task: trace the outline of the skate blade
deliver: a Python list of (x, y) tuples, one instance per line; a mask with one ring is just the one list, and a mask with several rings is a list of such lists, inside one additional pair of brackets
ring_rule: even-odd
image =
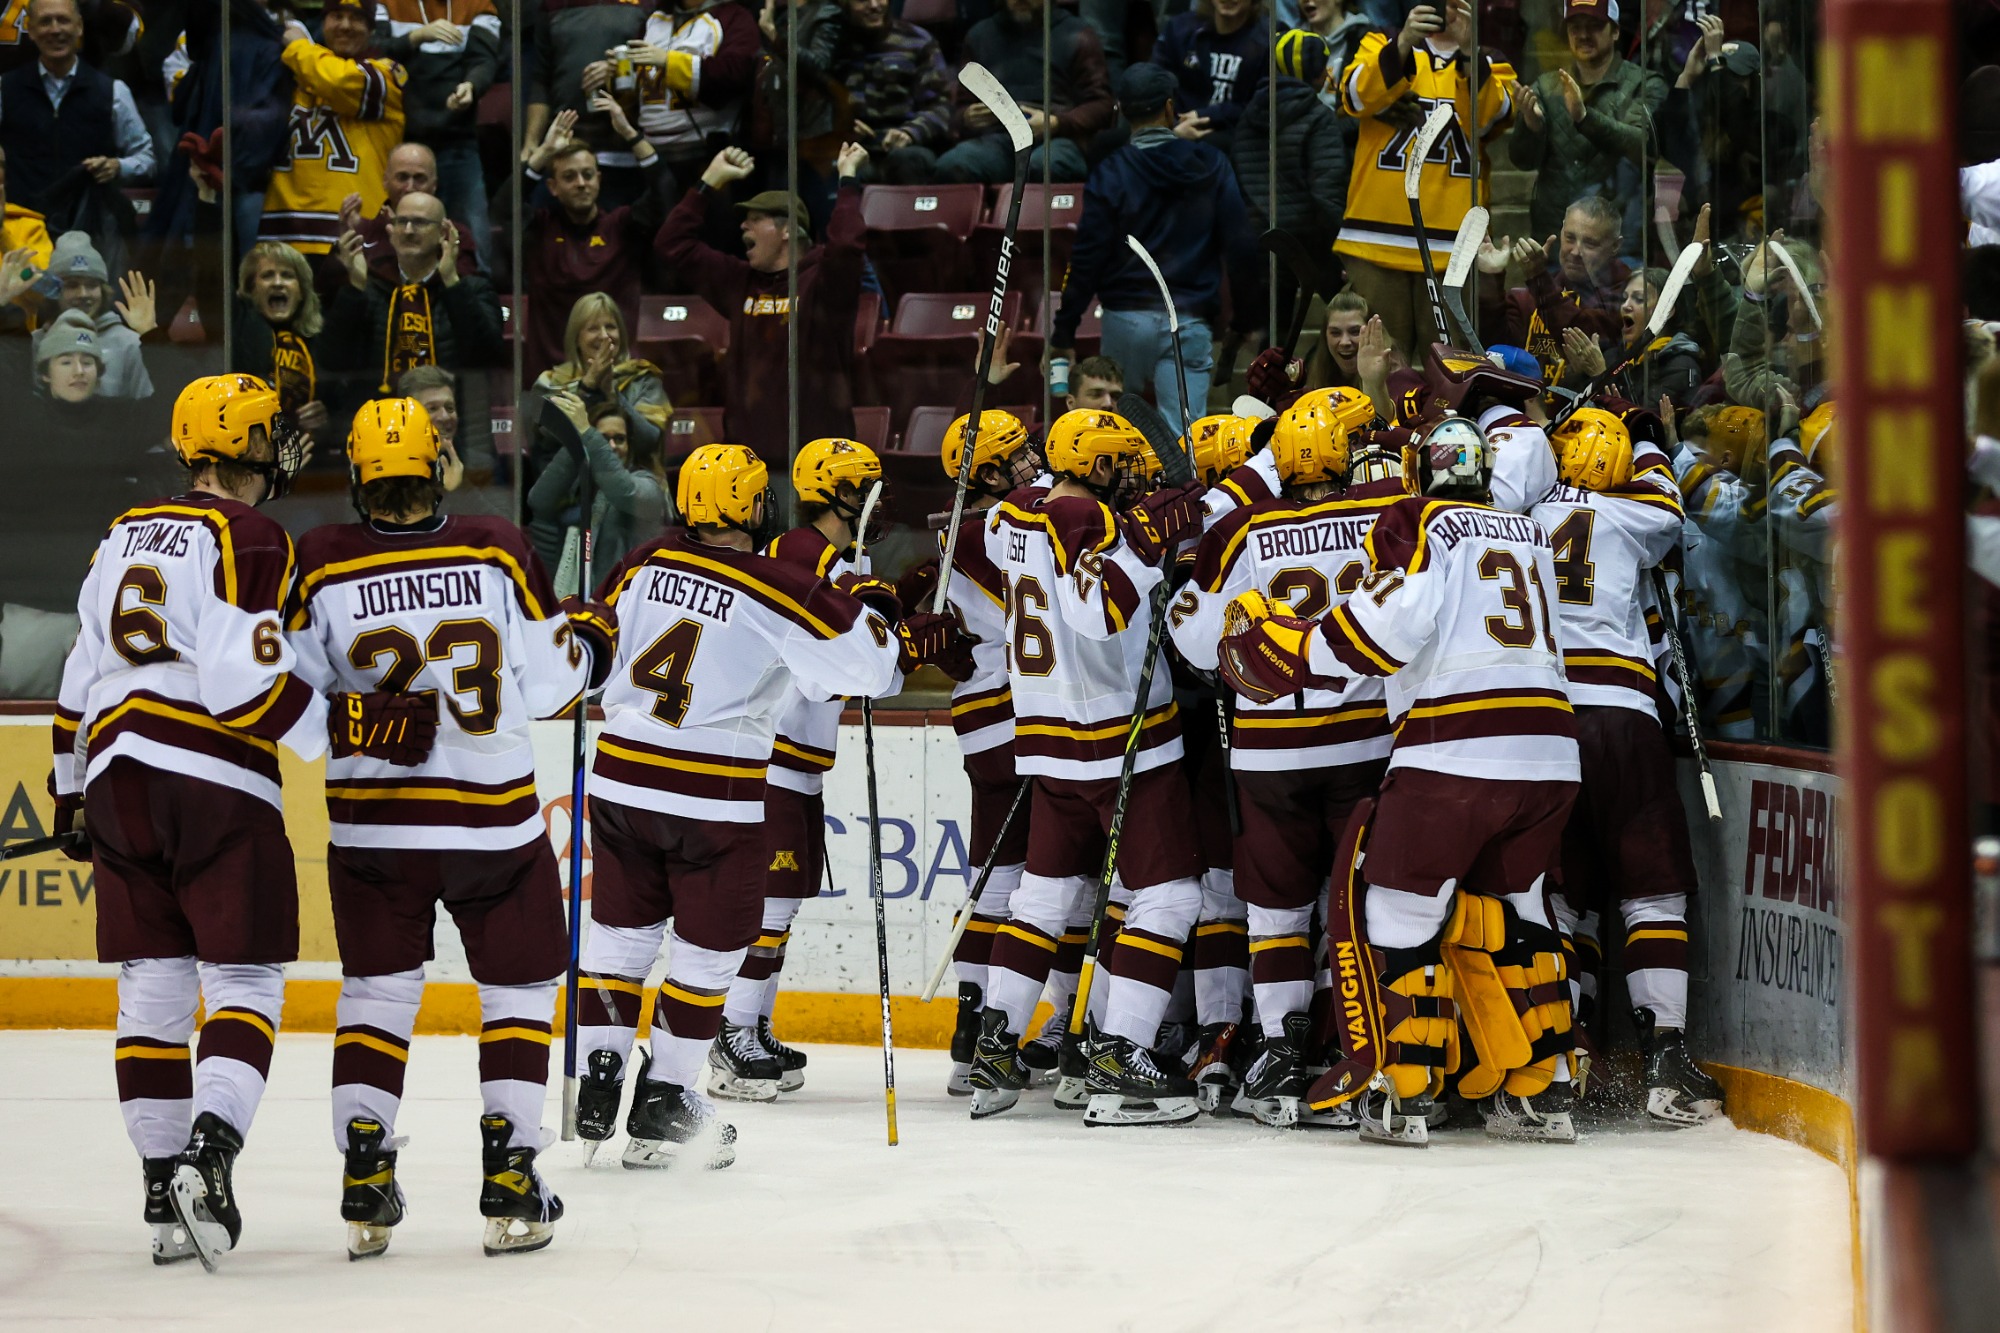
[(197, 1258), (198, 1252), (186, 1228), (178, 1222), (152, 1224), (152, 1261), (157, 1266), (165, 1266)]
[(946, 1084), (947, 1095), (955, 1097), (971, 1097), (975, 1090), (970, 1081), (970, 1064), (955, 1062)]
[(778, 1093), (787, 1093), (799, 1091), (805, 1085), (805, 1078), (802, 1070), (791, 1070), (782, 1075), (776, 1085)]
[(735, 1161), (734, 1145), (721, 1142), (719, 1134), (706, 1134), (695, 1140), (686, 1141), (628, 1139), (620, 1159), (623, 1168), (635, 1170), (669, 1169), (685, 1161), (699, 1161), (706, 1169), (715, 1170), (726, 1168)]
[(1237, 1087), (1225, 1080), (1197, 1081), (1196, 1101), (1202, 1112), (1212, 1115), (1220, 1114), (1232, 1109), (1237, 1095)]
[(1427, 1148), (1429, 1144), (1429, 1126), (1422, 1117), (1398, 1117), (1403, 1121), (1397, 1128), (1391, 1129), (1382, 1124), (1365, 1119), (1359, 1120), (1359, 1137), (1361, 1141), (1397, 1147)]
[(712, 1066), (708, 1069), (708, 1091), (711, 1096), (724, 1100), (743, 1102), (764, 1103), (776, 1101), (780, 1090), (780, 1081), (743, 1079)]
[(972, 1084), (970, 1117), (975, 1120), (987, 1118), (1008, 1111), (1018, 1103), (1020, 1093), (1018, 1089), (1002, 1088), (983, 1088)]
[(347, 1225), (347, 1251), (350, 1262), (376, 1257), (386, 1252), (390, 1242), (393, 1228), (350, 1221)]
[(1649, 1089), (1647, 1108), (1647, 1115), (1655, 1122), (1673, 1128), (1688, 1128), (1716, 1118), (1722, 1114), (1722, 1103), (1714, 1099), (1704, 1099), (1692, 1102), (1685, 1102), (1677, 1090), (1666, 1088)]
[(1357, 1129), (1362, 1122), (1354, 1110), (1351, 1102), (1322, 1110), (1302, 1101), (1300, 1108), (1299, 1123), (1303, 1128), (1343, 1131)]
[(1154, 1101), (1130, 1099), (1120, 1094), (1091, 1094), (1085, 1110), (1084, 1122), (1087, 1127), (1125, 1126), (1182, 1123), (1197, 1118), (1201, 1113), (1199, 1104), (1194, 1097), (1168, 1097)]
[(170, 1187), (170, 1197), (175, 1212), (192, 1243), (203, 1268), (211, 1274), (218, 1270), (217, 1259), (232, 1248), (226, 1227), (211, 1218), (206, 1207), (207, 1191), (199, 1173), (192, 1165), (182, 1165), (177, 1168)]
[(1577, 1135), (1570, 1112), (1561, 1112), (1541, 1116), (1538, 1121), (1512, 1117), (1488, 1119), (1485, 1130), (1490, 1137), (1511, 1141), (1561, 1143), (1576, 1143)]
[(1073, 1076), (1061, 1076), (1057, 1081), (1052, 1097), (1053, 1105), (1062, 1110), (1083, 1110), (1090, 1100), (1085, 1078)]
[(490, 1257), (533, 1252), (547, 1247), (553, 1241), (554, 1223), (515, 1218), (487, 1218), (481, 1243), (485, 1256)]

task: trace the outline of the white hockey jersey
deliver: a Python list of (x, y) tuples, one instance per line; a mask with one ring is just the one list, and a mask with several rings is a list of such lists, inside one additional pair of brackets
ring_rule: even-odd
[(237, 501), (204, 494), (190, 494), (129, 510), (112, 523), (79, 593), (80, 630), (65, 665), (53, 730), (55, 791), (66, 796), (78, 792), (116, 757), (246, 791), (283, 809), (277, 743), (310, 760), (326, 747), (326, 703), (299, 673), (296, 655), (283, 633), (282, 616), (297, 575), (293, 542), (278, 522)]
[[(825, 775), (834, 766), (843, 700), (815, 691), (796, 689), (778, 715), (768, 778), (769, 784), (814, 796), (823, 790)], [(847, 573), (869, 572), (865, 553), (859, 563), (839, 550), (817, 529), (806, 525), (781, 535), (765, 551), (766, 556), (799, 568), (819, 580), (834, 580)]]
[(1565, 684), (1549, 592), (1556, 579), (1548, 537), (1535, 519), (1461, 501), (1410, 496), (1381, 511), (1366, 541), (1371, 569), (1345, 603), (1333, 609), (1309, 641), (1313, 672), (1336, 679), (1386, 676), (1388, 709), (1396, 735), (1389, 768), (1416, 767), (1473, 778), (1524, 781), (1577, 781), (1580, 775), (1575, 723)]
[[(1029, 486), (995, 507), (986, 522), (986, 550), (1003, 581), (1009, 651), (1008, 676), (1014, 702), (1016, 771), (1020, 774), (1077, 780), (1118, 778), (1151, 625), (1150, 593), (1165, 573), (1142, 560), (1125, 544), (1109, 508), (1091, 499), (1072, 496), (1050, 501), (1044, 488)], [(1136, 773), (1178, 760), (1183, 752), (1170, 672), (1162, 662), (1152, 679), (1135, 766)]]
[(1646, 611), (1655, 605), (1649, 571), (1679, 544), (1684, 519), (1679, 491), (1663, 456), (1649, 449), (1635, 457), (1635, 474), (1626, 485), (1599, 493), (1558, 484), (1531, 511), (1550, 537), (1555, 582), (1552, 590), (1572, 705), (1624, 707), (1656, 716), (1655, 693), (1659, 673)]
[(452, 515), (416, 529), (387, 529), (364, 523), (329, 525), (307, 533), (300, 543), (300, 597), (290, 621), (302, 675), (321, 691), (431, 692), (439, 701), (437, 737), (428, 758), (413, 768), (359, 755), (328, 759), (326, 791), (331, 842), (346, 847), (475, 850), (515, 849), (544, 834), (529, 723), (565, 711), (581, 697), (588, 679), (587, 650), (574, 637), (542, 564), (517, 527), (496, 518)]
[(591, 793), (620, 804), (692, 818), (749, 823), (761, 821), (777, 715), (800, 686), (825, 694), (880, 695), (896, 682), (900, 647), (887, 623), (824, 579), (762, 555), (710, 546), (674, 530), (634, 551), (608, 579), (600, 596), (619, 621), (619, 654), (602, 696), (607, 720), (592, 767)]
[[(1377, 514), (1406, 496), (1399, 482), (1387, 482), (1310, 505), (1275, 499), (1235, 509), (1209, 530), (1197, 550), (1194, 579), (1175, 600), (1168, 620), (1174, 643), (1187, 663), (1203, 671), (1215, 671), (1224, 615), (1230, 602), (1245, 591), (1259, 591), (1305, 619), (1317, 619), (1344, 602), (1368, 570), (1365, 541)], [(1237, 770), (1290, 771), (1375, 761), (1389, 756), (1393, 740), (1382, 682), (1358, 677), (1341, 692), (1315, 688), (1266, 704), (1236, 699), (1230, 765)]]
[[(984, 530), (987, 514), (969, 514), (963, 519), (947, 587), (947, 602), (966, 634), (975, 640), (972, 650), (975, 672), (965, 681), (955, 683), (952, 698), (952, 721), (963, 755), (971, 755), (1011, 744), (1014, 738), (1013, 696), (1007, 668), (1006, 589), (1003, 577), (986, 549)], [(939, 533), (941, 558), (946, 534)]]

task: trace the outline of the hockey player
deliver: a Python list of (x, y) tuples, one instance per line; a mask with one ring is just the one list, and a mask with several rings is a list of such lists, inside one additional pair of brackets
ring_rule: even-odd
[(1757, 732), (1753, 706), (1767, 681), (1765, 590), (1768, 558), (1767, 507), (1767, 426), (1763, 411), (1743, 406), (1710, 406), (1688, 413), (1673, 464), (1690, 520), (1686, 534), (1686, 590), (1691, 662), (1702, 678), (1698, 703), (1717, 736), (1748, 740)]
[[(1241, 803), (1242, 833), (1236, 844), (1235, 892), (1247, 904), (1251, 982), (1264, 1049), (1249, 1072), (1235, 1108), (1274, 1126), (1297, 1124), (1311, 1066), (1321, 1063), (1310, 1009), (1315, 987), (1312, 917), (1348, 815), (1359, 801), (1375, 796), (1386, 769), (1393, 738), (1380, 682), (1357, 678), (1341, 693), (1314, 688), (1266, 701), (1243, 701), (1236, 710), (1230, 755)], [(1378, 514), (1405, 497), (1400, 456), (1373, 451), (1361, 460), (1361, 475), (1348, 487), (1351, 435), (1331, 404), (1304, 401), (1278, 417), (1268, 445), (1284, 494), (1229, 513), (1201, 540), (1193, 581), (1175, 602), (1170, 619), (1175, 647), (1198, 670), (1214, 671), (1226, 608), (1239, 594), (1256, 591), (1297, 618), (1316, 619), (1346, 602), (1368, 566), (1363, 544)]]
[(1772, 614), (1785, 645), (1778, 662), (1783, 704), (1779, 733), (1789, 739), (1825, 746), (1837, 682), (1832, 632), (1834, 540), (1840, 510), (1838, 488), (1831, 484), (1831, 467), (1835, 448), (1834, 401), (1822, 401), (1799, 422), (1795, 436), (1773, 440), (1769, 455), (1769, 511), (1778, 550), (1775, 562), (1777, 599)]
[[(1357, 810), (1336, 860), (1328, 927), (1342, 982), (1360, 992), (1336, 1014), (1344, 1058), (1308, 1092), (1321, 1110), (1357, 1098), (1364, 1138), (1414, 1144), (1426, 1142), (1425, 1116), (1451, 1074), (1496, 1135), (1574, 1140), (1567, 1111), (1570, 1004), (1558, 931), (1543, 891), (1579, 781), (1577, 741), (1548, 594), (1556, 578), (1547, 536), (1533, 519), (1492, 508), (1486, 438), (1466, 417), (1450, 414), (1432, 419), (1412, 453), (1421, 492), (1381, 510), (1365, 543), (1370, 565), (1345, 603), (1315, 620), (1277, 611), (1263, 592), (1244, 593), (1231, 604), (1219, 657), (1225, 676), (1245, 696), (1268, 703), (1317, 684), (1343, 691), (1358, 678), (1384, 677), (1395, 739), (1385, 780), (1371, 817)], [(1460, 1014), (1474, 1036), (1469, 1051), (1459, 1049)]]
[[(278, 743), (311, 760), (327, 745), (326, 701), (299, 675), (280, 620), (294, 580), (294, 547), (283, 528), (254, 507), (283, 491), (304, 460), (303, 437), (281, 412), (278, 393), (252, 376), (198, 378), (174, 403), (171, 443), (189, 475), (185, 494), (129, 510), (112, 522), (79, 593), (80, 632), (66, 662), (53, 730), (55, 828), (87, 835), (68, 854), (95, 863), (98, 958), (119, 965), (116, 1069), (121, 1111), (142, 1161), (155, 1264), (199, 1256), (208, 1267), (240, 1238), (241, 1217), (232, 1174), (265, 1087), (283, 1000), (283, 964), (296, 958), (299, 938), (295, 867), (282, 816)], [(207, 1011), (194, 1071), (187, 1061), (198, 1001)]]
[[(364, 404), (351, 426), (347, 451), (358, 523), (322, 526), (302, 538), (300, 598), (291, 620), (301, 675), (339, 704), (327, 774), (329, 888), (343, 974), (332, 1067), (334, 1146), (346, 1155), (342, 1203), (351, 1259), (383, 1254), (406, 1208), (397, 1176), (396, 1121), (439, 903), (455, 918), (480, 995), (484, 1247), (489, 1256), (547, 1247), (563, 1205), (537, 1172), (556, 988), (567, 961), (567, 927), (560, 880), (536, 795), (529, 723), (577, 703), (592, 669), (608, 670), (613, 639), (603, 621), (583, 611), (573, 621), (558, 604), (547, 574), (519, 528), (500, 519), (439, 513), (444, 491), (440, 441), (423, 406), (410, 398)], [(392, 735), (378, 744), (350, 716), (387, 718)]]
[[(765, 791), (763, 824), (768, 844), (761, 931), (729, 988), (718, 1038), (709, 1053), (709, 1091), (729, 1100), (768, 1101), (802, 1086), (807, 1055), (778, 1041), (770, 1024), (791, 925), (804, 902), (818, 895), (825, 863), (824, 778), (835, 762), (843, 700), (802, 682), (779, 715)], [(805, 571), (811, 578), (835, 581), (879, 610), (886, 623), (895, 624), (902, 610), (893, 585), (871, 577), (853, 553), (867, 489), (882, 478), (881, 460), (864, 443), (828, 437), (806, 443), (794, 459), (793, 483), (803, 524), (773, 541), (764, 554)]]
[(1167, 669), (1156, 670), (1147, 699), (1136, 698), (1154, 612), (1148, 597), (1167, 575), (1160, 562), (1200, 520), (1198, 487), (1162, 489), (1119, 516), (1106, 503), (1143, 450), (1143, 438), (1113, 413), (1077, 411), (1053, 422), (1045, 450), (1054, 485), (1021, 489), (993, 509), (986, 525), (986, 551), (1004, 579), (1009, 682), (1015, 706), (1016, 768), (1034, 780), (1027, 866), (994, 945), (985, 1015), (972, 1073), (975, 1119), (1011, 1108), (1028, 1078), (1019, 1044), (1079, 895), (1096, 890), (1131, 719), (1144, 709), (1125, 819), (1117, 870), (1134, 897), (1111, 957), (1103, 1023), (1087, 1039), (1088, 1124), (1167, 1122), (1198, 1115), (1191, 1081), (1160, 1069), (1150, 1053), (1200, 904), (1199, 862), (1181, 759), (1180, 726)]
[(617, 1113), (646, 977), (673, 918), (672, 947), (628, 1118), (624, 1165), (635, 1168), (668, 1166), (681, 1154), (720, 1168), (734, 1160), (734, 1127), (721, 1124), (696, 1083), (721, 1022), (726, 993), (759, 931), (768, 848), (761, 825), (776, 718), (798, 683), (831, 694), (879, 695), (893, 683), (898, 669), (934, 655), (944, 639), (941, 621), (916, 615), (895, 627), (823, 578), (756, 553), (753, 537), (768, 505), (766, 466), (745, 446), (720, 444), (699, 448), (683, 466), (676, 500), (688, 526), (639, 547), (605, 583), (602, 599), (619, 624), (619, 649), (603, 698), (607, 719), (593, 763), (590, 808), (595, 856), (591, 921), (581, 961), (579, 1133), (592, 1142), (609, 1138)]
[[(1021, 781), (1015, 770), (1013, 705), (1006, 664), (1005, 584), (985, 549), (984, 526), (990, 508), (1035, 478), (1040, 461), (1019, 418), (1002, 410), (984, 410), (974, 437), (965, 509), (946, 589), (946, 603), (970, 640), (970, 671), (954, 682), (952, 716), (971, 793), (967, 856), (969, 865), (995, 864), (952, 958), (958, 982), (958, 1005), (947, 1091), (955, 1097), (974, 1093), (969, 1078), (987, 990), (988, 966), (996, 931), (1007, 921), (1011, 896), (1025, 868), (1030, 816), (1026, 800), (1007, 824)], [(963, 458), (966, 417), (960, 416), (945, 431), (940, 459), (947, 476), (956, 481)], [(1059, 996), (1052, 1025), (1065, 1017)], [(1064, 971), (1060, 957), (1051, 972), (1051, 981)], [(1053, 1048), (1036, 1048), (1052, 1058)], [(949, 534), (940, 534), (941, 552)]]
[(1722, 1089), (1694, 1063), (1686, 1048), (1688, 905), (1696, 880), (1687, 822), (1655, 700), (1657, 680), (1645, 611), (1651, 601), (1649, 571), (1679, 544), (1683, 523), (1680, 494), (1664, 454), (1651, 445), (1637, 452), (1625, 421), (1610, 411), (1588, 407), (1576, 411), (1554, 436), (1560, 482), (1531, 512), (1551, 538), (1554, 585), (1547, 588), (1555, 611), (1580, 751), (1581, 786), (1562, 840), (1563, 887), (1552, 904), (1567, 928), (1592, 919), (1614, 901), (1626, 929), (1623, 962), (1634, 1021), (1647, 1053), (1648, 1115), (1670, 1125), (1689, 1125), (1720, 1113)]

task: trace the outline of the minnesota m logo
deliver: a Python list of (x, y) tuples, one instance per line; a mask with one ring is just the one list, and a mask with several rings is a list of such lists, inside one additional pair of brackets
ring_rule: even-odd
[(788, 850), (779, 850), (774, 854), (774, 858), (767, 870), (772, 871), (787, 870), (797, 872), (801, 870), (795, 852)]
[(323, 160), (327, 171), (357, 173), (359, 163), (348, 142), (335, 111), (326, 105), (307, 108), (294, 105), (291, 109), (289, 123), (290, 161)]

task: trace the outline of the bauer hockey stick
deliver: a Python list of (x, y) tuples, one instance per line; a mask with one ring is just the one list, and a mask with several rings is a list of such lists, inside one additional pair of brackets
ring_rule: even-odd
[(1017, 787), (1017, 791), (994, 842), (964, 903), (956, 914), (952, 931), (920, 998), (927, 1003), (933, 999), (954, 957), (956, 949), (975, 911), (976, 904), (992, 873), (1000, 850), (1030, 789), (1031, 779), (1023, 778)]
[[(570, 823), (568, 906), (570, 934), (565, 983), (565, 1038), (561, 1136), (565, 1142), (577, 1139), (579, 997), (586, 760), (588, 677), (577, 699), (572, 739), (572, 777)], [(579, 432), (554, 403), (544, 398), (538, 425), (564, 451), (572, 454), (579, 470), (580, 552), (576, 591), (579, 602), (589, 597), (592, 554), (592, 512), (594, 505), (594, 476)], [(597, 1145), (589, 1146), (593, 1157)]]
[[(1063, 1042), (1073, 1054), (1083, 1034), (1109, 901), (1147, 707), (1161, 649), (1165, 617), (1171, 594), (1169, 560), (1151, 597), (1151, 622), (1132, 714), (1125, 737), (1121, 767), (1101, 875), (1097, 886), (1076, 996)], [(1119, 401), (1119, 413), (1143, 433), (1160, 459), (1167, 484), (1184, 485), (1195, 479), (1192, 464), (1178, 439), (1153, 407), (1135, 394), (1126, 393)]]
[(1013, 185), (984, 331), (978, 354), (971, 406), (966, 422), (938, 584), (931, 610), (936, 614), (946, 613), (947, 590), (973, 468), (974, 448), (988, 385), (987, 380), (1002, 319), (1004, 298), (1010, 274), (1031, 149), (1032, 132), (1016, 101), (987, 69), (976, 62), (965, 64), (958, 77), (962, 88), (992, 113), (1007, 133), (1015, 155)]
[(1722, 820), (1723, 813), (1701, 733), (1693, 679), (1679, 631), (1677, 604), (1670, 599), (1668, 586), (1661, 570), (1657, 566), (1652, 570), (1656, 599), (1660, 605), (1661, 620), (1668, 641), (1675, 673), (1680, 683), (1684, 723), (1698, 768), (1708, 816), (1713, 821)]
[(1479, 339), (1473, 320), (1469, 317), (1465, 300), (1465, 285), (1470, 277), (1479, 251), (1486, 238), (1491, 216), (1486, 208), (1475, 205), (1469, 209), (1461, 223), (1450, 254), (1444, 279), (1443, 293), (1446, 303), (1467, 339), (1471, 350), (1483, 356), (1485, 350)]
[(1433, 108), (1406, 151), (1404, 170), (1404, 190), (1409, 207), (1424, 274), (1427, 296), (1436, 330), (1440, 339), (1449, 343), (1449, 329), (1421, 208), (1422, 169), (1437, 141), (1456, 114), (1452, 103), (1439, 103)]
[[(888, 1146), (898, 1146), (899, 1138), (897, 1121), (889, 967), (886, 936), (886, 920), (872, 706), (872, 699), (864, 695), (860, 702), (863, 722), (866, 795), (868, 804), (870, 871), (878, 968), (885, 1089), (885, 1105)], [(863, 504), (855, 532), (856, 567), (864, 567), (867, 529), (882, 492), (883, 484), (879, 479), (872, 483)]]

